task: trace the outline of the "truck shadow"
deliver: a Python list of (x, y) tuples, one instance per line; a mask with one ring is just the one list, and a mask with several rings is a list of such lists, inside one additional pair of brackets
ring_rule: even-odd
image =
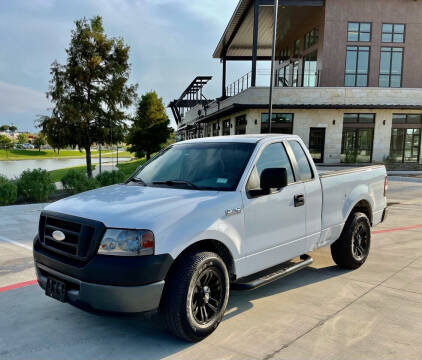
[[(349, 272), (351, 270), (344, 270), (334, 265), (321, 268), (308, 267), (284, 278), (282, 278), (262, 287), (248, 291), (232, 291), (223, 321), (230, 319), (250, 309), (254, 306), (252, 302), (255, 300), (259, 300), (276, 295), (280, 295), (299, 288), (303, 288), (322, 282)], [(297, 294), (298, 297), (304, 296), (309, 297), (309, 293), (308, 295)]]

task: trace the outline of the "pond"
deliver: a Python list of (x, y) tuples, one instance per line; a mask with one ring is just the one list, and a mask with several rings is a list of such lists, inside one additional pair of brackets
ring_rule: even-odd
[[(19, 176), (24, 170), (28, 169), (32, 170), (37, 168), (41, 168), (49, 171), (59, 169), (71, 167), (75, 166), (86, 165), (85, 158), (78, 158), (74, 159), (46, 159), (24, 160), (0, 161), (0, 175), (4, 175), (8, 178), (12, 179)], [(112, 162), (112, 158), (103, 158), (102, 161), (103, 164)], [(99, 160), (98, 158), (93, 158), (92, 161), (93, 164), (97, 164)], [(119, 162), (127, 161), (131, 158), (119, 158)], [(116, 163), (116, 159), (114, 157), (113, 162)]]

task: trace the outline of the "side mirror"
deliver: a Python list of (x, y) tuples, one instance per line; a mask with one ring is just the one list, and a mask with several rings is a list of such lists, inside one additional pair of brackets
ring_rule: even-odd
[(287, 186), (288, 180), (287, 172), (286, 168), (268, 168), (263, 170), (260, 177), (261, 189), (268, 191), (274, 188), (279, 189)]

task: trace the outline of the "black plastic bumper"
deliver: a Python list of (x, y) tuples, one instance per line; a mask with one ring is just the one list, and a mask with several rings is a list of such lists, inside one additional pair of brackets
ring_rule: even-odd
[(125, 286), (136, 286), (150, 284), (164, 280), (169, 269), (173, 261), (172, 257), (168, 254), (144, 256), (129, 256), (131, 257), (122, 256), (96, 255), (86, 263), (75, 262), (74, 260), (52, 252), (44, 248), (40, 243), (37, 236), (34, 240), (33, 254), (35, 262), (43, 265), (59, 273), (66, 275), (83, 282), (92, 283), (102, 285)]

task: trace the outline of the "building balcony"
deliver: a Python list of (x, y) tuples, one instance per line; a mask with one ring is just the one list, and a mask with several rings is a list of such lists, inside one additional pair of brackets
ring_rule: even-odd
[[(338, 87), (277, 87), (273, 89), (273, 103), (274, 109), (375, 109), (422, 109), (421, 98), (422, 100), (422, 89), (398, 88), (360, 88)], [(191, 124), (198, 122), (207, 122), (236, 111), (247, 108), (264, 108), (268, 106), (269, 94), (269, 87), (250, 87), (232, 96), (222, 100), (216, 100), (205, 106), (198, 105), (185, 114), (186, 123)]]

